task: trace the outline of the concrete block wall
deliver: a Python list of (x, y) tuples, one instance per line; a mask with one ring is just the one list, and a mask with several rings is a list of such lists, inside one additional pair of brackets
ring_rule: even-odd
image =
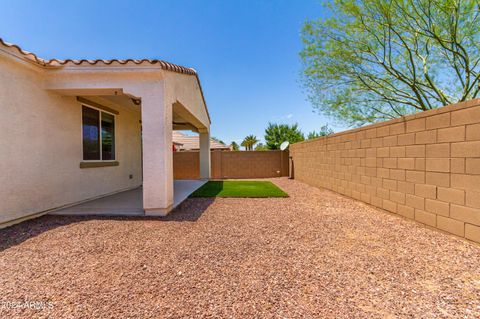
[(295, 179), (320, 187), (326, 188), (427, 225), (473, 241), (480, 242), (480, 98), (465, 102), (339, 133), (329, 136), (290, 145), (290, 154), (293, 160)]
[[(211, 151), (211, 177), (215, 179), (256, 178), (266, 178), (273, 177), (288, 176), (288, 166), (289, 160), (287, 151)], [(173, 153), (174, 179), (198, 179), (200, 175), (199, 172), (199, 151), (182, 151)]]
[[(200, 160), (199, 151), (183, 151), (181, 152), (173, 152), (173, 159), (174, 179), (200, 179)], [(213, 158), (213, 151), (211, 155)]]
[(232, 179), (239, 178), (268, 178), (273, 177), (288, 176), (288, 151), (272, 150), (270, 151), (235, 151), (213, 152), (212, 157), (212, 178), (219, 178)]

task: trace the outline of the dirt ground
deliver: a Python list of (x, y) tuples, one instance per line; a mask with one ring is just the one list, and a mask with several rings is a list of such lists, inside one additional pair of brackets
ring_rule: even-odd
[(0, 318), (188, 318), (207, 317), (230, 318), (480, 318), (480, 246), (424, 227), (414, 222), (397, 217), (329, 191), (314, 188), (300, 182), (284, 179), (271, 179), (289, 194), (290, 198), (244, 199), (223, 198), (211, 199), (189, 199), (166, 218), (134, 218), (45, 216), (0, 230)]

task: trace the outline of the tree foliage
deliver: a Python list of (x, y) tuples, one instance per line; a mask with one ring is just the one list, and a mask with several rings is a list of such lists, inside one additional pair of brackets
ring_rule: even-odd
[(302, 34), (304, 46), (301, 55), (304, 64), (303, 81), (314, 107), (323, 113), (352, 125), (357, 125), (393, 118), (413, 112), (426, 110), (474, 98), (479, 95), (480, 65), (480, 25), (479, 12), (480, 0), (334, 0), (328, 5), (333, 13), (333, 17), (306, 22)]
[(266, 145), (262, 143), (258, 143), (255, 147), (255, 151), (264, 151), (268, 150), (268, 149)]
[(292, 143), (302, 141), (305, 139), (303, 134), (298, 127), (298, 124), (289, 125), (287, 124), (281, 124), (269, 123), (267, 128), (265, 130), (265, 135), (266, 147), (271, 150), (275, 149), (279, 149), (281, 144), (285, 141)]
[(234, 141), (231, 142), (231, 147), (233, 151), (238, 151), (240, 148), (240, 146)]
[(211, 139), (219, 143), (226, 145), (224, 141), (218, 138), (212, 136)]
[(253, 135), (249, 135), (245, 137), (241, 144), (241, 146), (245, 147), (245, 150), (249, 151), (253, 150), (254, 146), (260, 141)]
[(327, 124), (323, 126), (322, 126), (318, 132), (316, 131), (309, 132), (307, 136), (307, 139), (313, 139), (321, 137), (330, 135), (334, 133), (333, 129), (331, 129)]

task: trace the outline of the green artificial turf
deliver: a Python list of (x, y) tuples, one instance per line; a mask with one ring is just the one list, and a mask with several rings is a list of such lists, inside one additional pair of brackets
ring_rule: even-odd
[(209, 181), (189, 196), (192, 197), (236, 197), (255, 198), (278, 197), (288, 197), (288, 195), (271, 182), (267, 181)]

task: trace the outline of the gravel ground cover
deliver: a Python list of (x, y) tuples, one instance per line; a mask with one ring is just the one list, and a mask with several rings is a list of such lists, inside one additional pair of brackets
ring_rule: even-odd
[[(480, 314), (480, 246), (427, 228), (325, 190), (317, 189), (296, 181), (284, 179), (272, 180), (289, 194), (290, 198), (193, 198), (186, 201), (169, 216), (162, 219), (45, 216), (0, 231), (0, 318), (198, 318), (202, 317), (233, 318), (478, 318)], [(14, 308), (11, 303), (38, 302), (38, 310), (23, 306)]]

